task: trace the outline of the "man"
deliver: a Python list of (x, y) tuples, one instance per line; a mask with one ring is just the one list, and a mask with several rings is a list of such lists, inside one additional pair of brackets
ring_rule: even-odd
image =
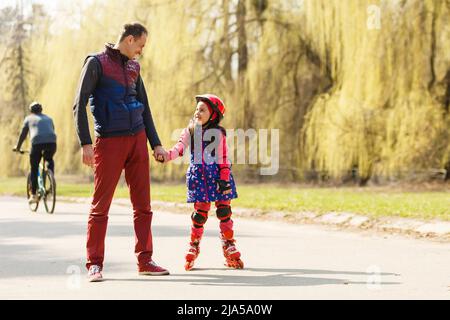
[(30, 115), (25, 118), (20, 136), (16, 145), (13, 151), (20, 151), (23, 143), (29, 132), (30, 134), (31, 146), (30, 154), (31, 176), (31, 193), (29, 200), (30, 203), (36, 203), (38, 200), (38, 195), (36, 194), (38, 185), (38, 176), (39, 164), (43, 156), (46, 161), (48, 169), (54, 172), (54, 162), (53, 157), (56, 152), (57, 146), (56, 142), (57, 138), (55, 132), (54, 124), (51, 118), (42, 113), (43, 109), (41, 105), (37, 102), (32, 102), (29, 107)]
[[(83, 163), (94, 168), (94, 191), (88, 224), (87, 241), (87, 259), (88, 277), (91, 282), (101, 281), (104, 257), (104, 245), (109, 211), (114, 192), (123, 169), (125, 169), (125, 177), (129, 190), (134, 213), (135, 251), (138, 261), (138, 271), (140, 275), (169, 275), (167, 270), (157, 265), (152, 259), (152, 244), (151, 221), (149, 155), (147, 145), (147, 138), (157, 159), (167, 155), (162, 146), (153, 122), (145, 88), (140, 73), (140, 65), (135, 59), (141, 54), (146, 43), (148, 33), (145, 27), (137, 23), (124, 25), (117, 44), (106, 44), (104, 52), (90, 56), (85, 61), (73, 110), (79, 141), (82, 147), (82, 159)], [(86, 111), (88, 99), (93, 113), (96, 138), (95, 147), (92, 144)]]

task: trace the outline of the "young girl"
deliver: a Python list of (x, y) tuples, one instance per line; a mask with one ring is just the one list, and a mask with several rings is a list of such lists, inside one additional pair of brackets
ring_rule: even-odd
[(225, 114), (225, 106), (219, 97), (210, 94), (196, 96), (197, 105), (194, 115), (188, 127), (184, 129), (178, 142), (168, 153), (165, 162), (173, 160), (183, 155), (189, 145), (191, 150), (190, 165), (187, 171), (186, 178), (188, 189), (188, 203), (194, 203), (194, 211), (191, 216), (192, 222), (190, 247), (186, 255), (185, 270), (191, 270), (200, 252), (200, 243), (204, 230), (204, 225), (208, 218), (208, 213), (211, 207), (211, 202), (215, 202), (216, 214), (220, 222), (220, 235), (224, 256), (226, 260), (225, 264), (229, 267), (239, 269), (243, 268), (243, 263), (240, 259), (240, 253), (235, 246), (231, 205), (231, 200), (237, 198), (235, 183), (231, 171), (231, 165), (227, 157), (226, 132), (219, 124)]

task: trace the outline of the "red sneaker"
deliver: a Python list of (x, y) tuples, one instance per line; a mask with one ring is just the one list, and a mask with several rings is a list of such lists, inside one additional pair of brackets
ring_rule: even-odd
[(91, 265), (88, 272), (88, 281), (91, 282), (99, 282), (103, 280), (102, 274), (101, 271), (102, 271), (100, 266), (96, 265)]
[(169, 271), (157, 265), (154, 261), (150, 261), (150, 262), (143, 266), (139, 266), (138, 271), (140, 276), (141, 275), (159, 276), (162, 275), (169, 275)]

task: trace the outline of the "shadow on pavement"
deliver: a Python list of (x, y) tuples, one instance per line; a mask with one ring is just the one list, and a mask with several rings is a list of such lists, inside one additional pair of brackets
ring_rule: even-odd
[[(194, 286), (230, 286), (253, 287), (294, 287), (330, 285), (368, 285), (368, 281), (351, 281), (344, 278), (329, 278), (305, 277), (305, 275), (321, 274), (352, 275), (364, 276), (368, 278), (370, 275), (364, 272), (341, 271), (319, 270), (299, 269), (251, 268), (237, 271), (225, 268), (214, 268), (212, 269), (194, 269), (188, 273), (184, 274), (171, 274), (169, 279), (164, 277), (152, 277), (136, 279), (106, 279), (106, 281), (117, 282), (137, 282), (141, 281), (156, 282), (173, 282), (188, 283)], [(210, 271), (233, 272), (239, 272), (239, 275), (211, 274), (198, 273), (195, 271)], [(391, 282), (381, 281), (378, 285), (401, 285), (401, 282)], [(248, 270), (249, 273), (273, 273), (268, 275), (241, 275)], [(379, 276), (398, 276), (397, 274), (391, 273), (384, 273)]]
[[(83, 241), (85, 241), (87, 226), (87, 217), (85, 222), (74, 222), (34, 221), (0, 220), (0, 241), (15, 238), (41, 238), (45, 239), (54, 238), (61, 238), (72, 236), (82, 236)], [(190, 226), (186, 225), (185, 227), (172, 226), (152, 224), (152, 232), (154, 237), (178, 237), (189, 238)], [(134, 233), (132, 217), (130, 215), (130, 221), (126, 223), (110, 223), (108, 226), (107, 237), (134, 237)], [(218, 237), (218, 230), (205, 230), (204, 237)], [(259, 238), (263, 236), (251, 235), (247, 235), (243, 233), (238, 236), (241, 238)]]

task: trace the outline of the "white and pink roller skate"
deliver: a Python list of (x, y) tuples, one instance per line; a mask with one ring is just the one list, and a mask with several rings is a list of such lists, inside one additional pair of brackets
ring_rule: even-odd
[(190, 271), (194, 267), (194, 263), (200, 253), (200, 243), (203, 233), (203, 228), (194, 228), (193, 226), (191, 233), (191, 242), (185, 257), (185, 269), (186, 271)]
[(240, 259), (241, 255), (241, 254), (237, 249), (235, 245), (235, 239), (233, 239), (233, 233), (231, 232), (227, 232), (225, 233), (221, 233), (220, 237), (221, 239), (223, 252), (225, 259), (225, 266), (236, 269), (242, 269), (244, 268), (244, 264), (242, 260)]

